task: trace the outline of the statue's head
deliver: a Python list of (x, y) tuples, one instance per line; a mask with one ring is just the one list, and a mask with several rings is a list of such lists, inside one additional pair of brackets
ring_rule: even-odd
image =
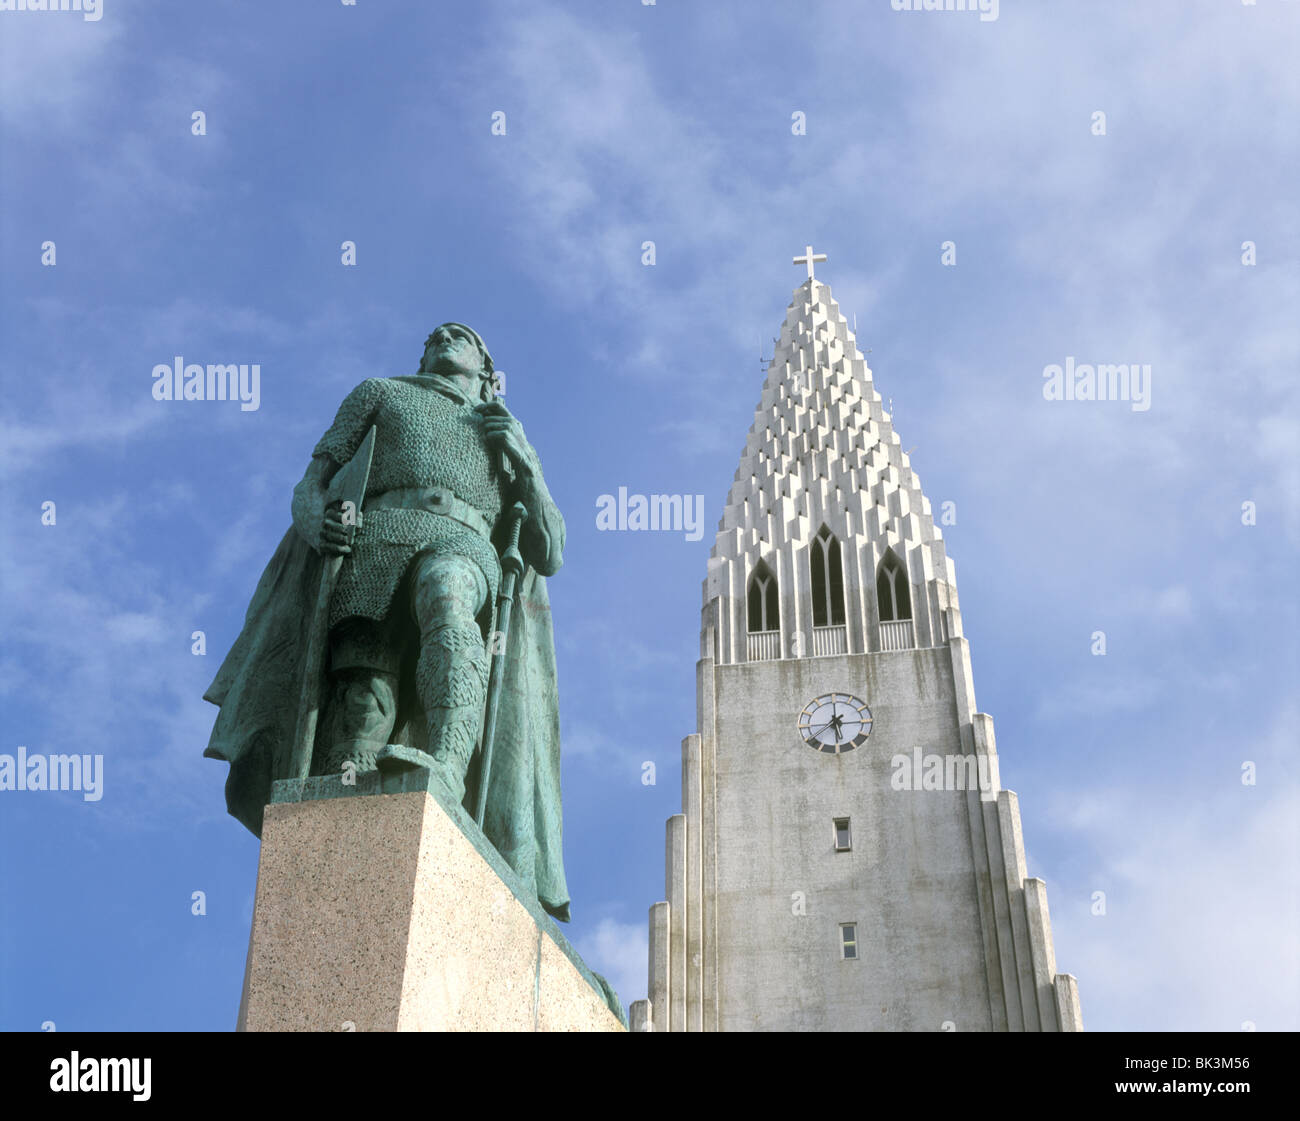
[(442, 376), (460, 380), (470, 386), (477, 384), (478, 397), (486, 402), (494, 398), (493, 361), (480, 336), (471, 328), (460, 323), (448, 322), (437, 327), (427, 338), (418, 374), (429, 376)]

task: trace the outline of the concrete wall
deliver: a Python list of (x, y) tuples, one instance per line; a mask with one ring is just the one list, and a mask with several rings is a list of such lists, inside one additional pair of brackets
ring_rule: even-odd
[[(786, 660), (717, 668), (717, 910), (719, 1026), (722, 1030), (942, 1030), (946, 1021), (962, 1031), (992, 1028), (966, 794), (952, 791), (898, 791), (890, 788), (891, 757), (919, 746), (927, 753), (961, 754), (949, 652), (944, 648), (881, 654)], [(798, 736), (797, 715), (810, 699), (831, 691), (849, 691), (869, 703), (875, 721), (864, 746), (836, 757), (812, 750)], [(840, 960), (839, 923), (858, 923), (858, 960)], [(832, 818), (851, 817), (853, 846), (850, 852), (834, 852)], [(802, 893), (805, 914), (799, 915), (797, 893)]]

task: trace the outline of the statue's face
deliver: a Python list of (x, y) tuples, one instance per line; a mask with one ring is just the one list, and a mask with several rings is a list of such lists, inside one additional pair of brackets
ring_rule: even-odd
[(483, 369), (483, 357), (476, 342), (463, 327), (453, 324), (444, 324), (434, 331), (426, 349), (423, 363), (425, 370), (434, 374), (451, 377), (477, 377)]

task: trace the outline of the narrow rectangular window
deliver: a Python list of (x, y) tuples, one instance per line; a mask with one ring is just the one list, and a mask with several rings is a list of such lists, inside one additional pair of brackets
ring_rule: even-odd
[(837, 852), (851, 851), (851, 840), (850, 819), (846, 817), (833, 819), (834, 833), (834, 847)]
[(845, 960), (857, 959), (857, 939), (855, 923), (840, 923), (841, 957)]

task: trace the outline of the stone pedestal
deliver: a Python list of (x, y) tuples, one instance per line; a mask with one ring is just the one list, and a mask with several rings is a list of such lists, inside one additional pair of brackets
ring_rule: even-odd
[(265, 815), (256, 899), (238, 1027), (247, 1031), (622, 1031), (624, 1026), (607, 1004), (602, 986), (460, 806), (450, 805), (429, 789), (426, 771), (361, 777), (353, 787), (336, 777), (277, 783)]

